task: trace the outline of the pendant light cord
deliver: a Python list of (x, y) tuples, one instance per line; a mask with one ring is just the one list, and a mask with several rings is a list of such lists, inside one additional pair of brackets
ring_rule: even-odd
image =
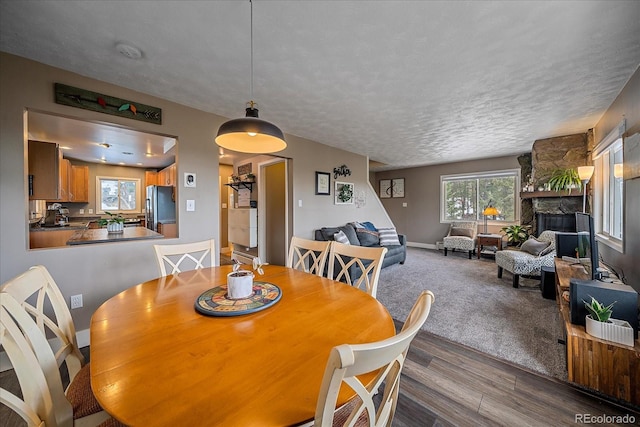
[(250, 100), (253, 105), (253, 5), (252, 0), (249, 0), (250, 4)]

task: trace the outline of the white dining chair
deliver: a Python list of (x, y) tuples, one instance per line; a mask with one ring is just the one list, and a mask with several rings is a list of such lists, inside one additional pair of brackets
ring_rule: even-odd
[[(11, 294), (2, 291), (0, 295), (0, 343), (11, 363), (20, 386), (20, 394), (15, 394), (4, 388), (0, 388), (0, 402), (18, 414), (29, 426), (52, 427), (116, 426), (120, 424), (103, 411), (84, 413), (82, 400), (85, 396), (74, 388), (74, 380), (83, 375), (83, 372), (77, 375), (65, 391), (56, 358), (45, 336), (40, 329), (35, 320)], [(89, 381), (89, 370), (86, 374)], [(90, 390), (91, 398), (95, 399)]]
[[(338, 426), (391, 426), (395, 411), (399, 392), (401, 375), (408, 349), (413, 339), (424, 324), (429, 314), (434, 298), (433, 292), (423, 291), (419, 296), (399, 333), (393, 337), (377, 342), (351, 345), (345, 344), (333, 348), (328, 359), (317, 403), (314, 421), (307, 424), (319, 427)], [(356, 393), (356, 397), (336, 410), (337, 400), (342, 386), (347, 386)], [(363, 384), (357, 376), (378, 371), (375, 379), (368, 384)], [(374, 398), (384, 383), (384, 390), (381, 397)]]
[[(170, 274), (180, 273), (182, 271), (195, 270), (210, 266), (215, 266), (216, 262), (216, 258), (215, 239), (183, 244), (167, 245), (154, 245), (155, 254), (161, 276), (166, 276)], [(206, 262), (209, 257), (209, 263)]]
[(328, 272), (327, 277), (337, 281), (342, 281), (366, 292), (375, 298), (377, 293), (377, 289), (378, 281), (384, 257), (387, 252), (387, 248), (383, 247), (364, 247), (356, 245), (346, 245), (332, 240), (328, 260)]
[(293, 236), (290, 243), (289, 252), (286, 266), (292, 268), (320, 276), (324, 275), (324, 270), (330, 247), (330, 241), (321, 241), (305, 239), (299, 237)]

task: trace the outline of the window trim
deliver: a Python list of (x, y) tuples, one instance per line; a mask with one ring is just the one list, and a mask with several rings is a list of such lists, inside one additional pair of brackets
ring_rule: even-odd
[(612, 150), (619, 148), (623, 153), (623, 164), (624, 162), (624, 143), (623, 136), (626, 130), (626, 119), (623, 119), (620, 123), (613, 128), (595, 147), (592, 154), (592, 160), (595, 167), (593, 194), (593, 200), (592, 213), (596, 230), (596, 240), (613, 249), (620, 253), (624, 253), (624, 186), (621, 200), (622, 220), (621, 218), (622, 233), (620, 239), (604, 231), (605, 225), (608, 230), (610, 226), (604, 217), (604, 211), (603, 206), (606, 201), (609, 205), (611, 201), (610, 192), (610, 186), (603, 186), (603, 180), (609, 180), (614, 172), (610, 170), (609, 163), (609, 159)]
[(109, 176), (96, 176), (96, 207), (95, 212), (98, 214), (106, 214), (102, 209), (101, 186), (101, 180), (132, 181), (136, 183), (136, 202), (137, 210), (108, 210), (112, 213), (129, 214), (142, 214), (142, 201), (143, 197), (141, 185), (142, 181), (140, 178)]
[[(445, 182), (452, 181), (472, 179), (477, 179), (493, 177), (515, 177), (514, 190), (514, 221), (508, 221), (488, 220), (486, 223), (490, 225), (516, 223), (520, 222), (521, 208), (521, 203), (518, 203), (519, 199), (519, 190), (521, 187), (520, 174), (521, 176), (521, 169), (507, 169), (467, 173), (440, 175), (440, 223), (449, 223), (459, 221), (458, 219), (445, 219)], [(478, 199), (479, 195), (476, 192), (476, 206), (478, 206)], [(481, 221), (479, 218), (475, 220)]]

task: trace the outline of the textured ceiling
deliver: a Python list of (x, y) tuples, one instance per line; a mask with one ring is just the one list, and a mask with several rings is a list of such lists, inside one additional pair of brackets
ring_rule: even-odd
[[(640, 64), (640, 1), (505, 2), (499, 1), (253, 1), (254, 62), (253, 97), (258, 103), (261, 117), (278, 125), (285, 132), (369, 156), (379, 170), (523, 153), (529, 151), (536, 139), (581, 132), (593, 127)], [(246, 1), (0, 1), (0, 50), (230, 118), (241, 117), (250, 95), (250, 3)], [(140, 60), (127, 59), (114, 49), (118, 42), (127, 42), (144, 52)]]

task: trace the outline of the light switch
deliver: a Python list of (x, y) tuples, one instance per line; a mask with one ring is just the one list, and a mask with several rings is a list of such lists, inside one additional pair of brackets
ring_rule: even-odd
[(222, 209), (227, 209), (227, 203), (222, 203)]
[(189, 211), (195, 211), (195, 200), (187, 200), (186, 203), (186, 210)]
[(407, 202), (403, 202), (402, 205), (402, 207), (407, 207)]
[(301, 207), (303, 206), (303, 202), (302, 199), (299, 199), (298, 202), (298, 206)]

